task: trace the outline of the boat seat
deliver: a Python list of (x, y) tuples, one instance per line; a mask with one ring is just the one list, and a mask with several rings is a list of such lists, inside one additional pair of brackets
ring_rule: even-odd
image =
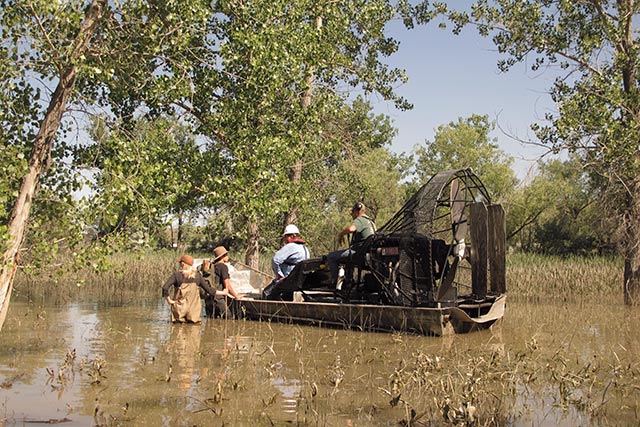
[(326, 261), (322, 258), (314, 258), (300, 262), (296, 265), (287, 277), (279, 282), (268, 285), (263, 291), (263, 299), (293, 301), (293, 292), (297, 291), (324, 288), (328, 287), (331, 282), (330, 278), (330, 274), (326, 266)]

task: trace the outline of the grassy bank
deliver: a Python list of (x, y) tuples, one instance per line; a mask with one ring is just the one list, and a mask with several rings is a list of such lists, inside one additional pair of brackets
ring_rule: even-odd
[[(172, 251), (155, 251), (113, 255), (109, 260), (110, 268), (106, 271), (98, 271), (90, 265), (84, 266), (77, 271), (59, 270), (42, 271), (37, 274), (18, 273), (15, 287), (17, 296), (36, 300), (49, 300), (60, 301), (80, 299), (123, 300), (134, 297), (160, 296), (160, 288), (175, 267), (176, 252)], [(561, 302), (582, 300), (617, 299), (622, 300), (622, 281), (623, 265), (620, 259), (608, 257), (576, 257), (566, 258), (529, 254), (512, 254), (507, 259), (507, 285), (509, 298), (525, 302)], [(269, 260), (263, 260), (261, 270), (268, 271)], [(196, 254), (195, 257), (208, 257), (212, 254)]]
[(514, 299), (526, 302), (563, 302), (584, 300), (591, 301), (603, 299), (613, 300), (618, 299), (621, 303), (623, 296), (622, 289), (623, 263), (621, 259), (609, 257), (574, 257), (566, 258), (533, 254), (514, 254), (507, 257), (507, 288), (510, 300)]

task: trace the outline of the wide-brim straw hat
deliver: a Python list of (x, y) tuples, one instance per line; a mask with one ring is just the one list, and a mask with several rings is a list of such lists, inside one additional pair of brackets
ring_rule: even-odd
[(228, 253), (227, 249), (223, 246), (219, 246), (214, 248), (213, 253), (214, 251), (214, 258), (213, 262), (215, 263), (217, 262), (223, 257), (228, 254)]

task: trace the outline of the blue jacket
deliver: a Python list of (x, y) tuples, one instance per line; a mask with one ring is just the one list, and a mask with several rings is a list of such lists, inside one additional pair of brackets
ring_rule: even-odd
[(287, 277), (297, 263), (310, 258), (310, 253), (303, 240), (299, 239), (288, 243), (278, 250), (274, 255), (272, 259), (272, 269), (277, 279)]

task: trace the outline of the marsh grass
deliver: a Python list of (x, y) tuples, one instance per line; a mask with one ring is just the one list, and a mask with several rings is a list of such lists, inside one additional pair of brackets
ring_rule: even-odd
[[(180, 255), (173, 251), (165, 250), (163, 251), (141, 251), (115, 254), (100, 263), (89, 261), (73, 268), (72, 261), (66, 261), (67, 268), (52, 267), (29, 273), (19, 270), (15, 283), (15, 292), (17, 296), (35, 301), (63, 302), (68, 301), (84, 301), (88, 300), (109, 303), (118, 303), (134, 298), (147, 298), (161, 295), (161, 288), (169, 276), (177, 267), (175, 260)], [(259, 270), (264, 273), (256, 275), (257, 285), (269, 283), (265, 278), (270, 270), (270, 259), (261, 259)], [(196, 258), (212, 258), (212, 253), (190, 253)], [(232, 264), (242, 257), (231, 252)]]
[[(548, 425), (639, 426), (640, 403), (637, 399), (640, 381), (635, 310), (614, 305), (581, 303), (619, 296), (617, 283), (593, 287), (581, 274), (594, 276), (594, 270), (615, 269), (616, 260), (572, 260), (541, 257), (545, 270), (556, 273), (566, 263), (575, 263), (568, 277), (578, 277), (583, 283), (572, 287), (577, 303), (531, 304), (529, 300), (549, 301), (566, 291), (553, 283), (541, 282), (533, 293), (525, 280), (510, 294), (521, 301), (509, 302), (507, 319), (495, 330), (435, 339), (399, 334), (369, 334), (268, 323), (212, 320), (204, 323), (197, 336), (203, 343), (191, 363), (179, 364), (182, 348), (179, 332), (188, 332), (182, 326), (171, 329), (171, 340), (159, 339), (155, 344), (145, 325), (109, 319), (104, 339), (115, 351), (113, 356), (90, 354), (88, 358), (63, 357), (51, 370), (52, 384), (68, 390), (74, 381), (83, 383), (83, 393), (95, 393), (95, 426), (137, 425), (170, 406), (175, 418), (164, 421), (179, 423), (178, 412), (186, 417), (183, 425), (209, 425), (264, 426), (283, 425), (312, 426), (537, 426)], [(132, 370), (129, 364), (124, 371), (137, 373), (131, 378), (144, 378), (149, 387), (129, 395), (122, 391), (110, 397), (104, 389), (129, 389), (118, 375), (123, 354), (144, 354)], [(193, 379), (198, 398), (186, 405), (180, 393), (162, 395), (164, 388), (179, 382), (186, 372)], [(42, 319), (33, 312), (27, 319), (35, 318), (38, 326), (22, 328), (35, 331), (47, 352), (52, 338), (46, 331), (46, 314)], [(537, 271), (530, 258), (510, 259), (510, 269)], [(135, 350), (142, 342), (145, 349), (158, 347), (157, 353)], [(172, 268), (174, 255), (167, 256), (167, 268)], [(130, 259), (123, 259), (120, 264), (131, 268)], [(122, 342), (112, 338), (127, 333)], [(161, 283), (166, 277), (158, 272)], [(74, 370), (82, 375), (70, 375)]]
[[(95, 426), (136, 425), (145, 421), (146, 411), (159, 412), (170, 407), (174, 421), (190, 425), (226, 425), (249, 426), (261, 425), (334, 426), (513, 426), (638, 425), (640, 405), (637, 399), (640, 364), (632, 348), (598, 352), (587, 355), (575, 354), (575, 336), (530, 337), (526, 342), (505, 344), (499, 335), (471, 344), (469, 336), (460, 341), (437, 339), (440, 344), (396, 333), (387, 339), (371, 340), (367, 334), (341, 333), (329, 330), (316, 334), (309, 329), (291, 325), (289, 340), (283, 340), (279, 335), (283, 330), (260, 330), (260, 340), (235, 340), (247, 333), (241, 329), (230, 331), (229, 339), (207, 342), (215, 350), (195, 355), (195, 363), (182, 368), (174, 357), (184, 347), (177, 339), (175, 349), (170, 345), (136, 367), (136, 374), (147, 379), (156, 378), (154, 388), (163, 399), (143, 401), (159, 407), (144, 408), (134, 401), (140, 395), (123, 393), (112, 396), (103, 390), (121, 384), (116, 361), (107, 362), (100, 357), (78, 358), (70, 351), (51, 372), (51, 384), (63, 390), (80, 381), (87, 392), (95, 394), (95, 420)], [(179, 380), (186, 370), (191, 376), (198, 372), (196, 397), (187, 411), (182, 411), (180, 394), (163, 395), (163, 390)], [(222, 338), (221, 329), (205, 328), (203, 334)], [(274, 384), (289, 385), (286, 397)], [(284, 405), (295, 413), (283, 414)], [(145, 388), (144, 393), (157, 395)]]
[(89, 261), (84, 265), (60, 269), (43, 269), (36, 274), (18, 273), (16, 278), (15, 291), (18, 296), (23, 297), (36, 301), (44, 300), (54, 302), (91, 300), (105, 302), (116, 302), (138, 297), (143, 298), (156, 295), (160, 296), (160, 289), (176, 266), (175, 260), (177, 256), (174, 251), (156, 251), (152, 252), (134, 252), (111, 255), (106, 261), (105, 269)]
[(609, 300), (617, 298), (621, 303), (623, 298), (622, 287), (623, 263), (621, 259), (610, 257), (571, 257), (567, 258), (532, 254), (512, 254), (507, 259), (507, 288), (509, 299), (526, 302), (566, 302), (595, 301), (605, 298)]
[[(456, 344), (442, 337), (442, 346), (428, 347), (414, 337), (397, 334), (390, 337), (394, 345), (376, 346), (364, 335), (352, 335), (343, 343), (341, 334), (330, 331), (316, 339), (306, 335), (303, 327), (291, 326), (291, 336), (286, 347), (256, 348), (249, 352), (237, 345), (224, 354), (224, 366), (229, 366), (226, 381), (215, 385), (210, 401), (214, 403), (214, 414), (223, 414), (223, 407), (233, 413), (236, 409), (231, 402), (242, 402), (248, 390), (255, 390), (256, 408), (244, 408), (247, 419), (268, 420), (264, 425), (285, 425), (279, 417), (278, 391), (273, 388), (273, 378), (296, 378), (296, 393), (290, 397), (295, 401), (296, 419), (287, 423), (305, 426), (363, 425), (372, 426), (413, 426), (638, 425), (640, 405), (635, 398), (640, 378), (640, 365), (632, 349), (598, 352), (588, 355), (576, 354), (575, 335), (542, 337), (532, 337), (524, 343), (505, 345), (498, 335), (480, 345), (460, 341)], [(222, 416), (223, 421), (233, 423), (233, 419)]]
[[(409, 351), (396, 365), (392, 372), (387, 372), (388, 384), (372, 384), (387, 396), (387, 405), (380, 401), (379, 406), (405, 408), (405, 414), (397, 423), (402, 426), (454, 425), (461, 426), (548, 425), (541, 421), (548, 415), (548, 424), (565, 417), (570, 421), (566, 425), (575, 425), (576, 419), (588, 420), (587, 425), (638, 425), (638, 402), (629, 400), (637, 391), (637, 382), (640, 378), (639, 365), (633, 354), (605, 355), (597, 354), (584, 362), (560, 350), (551, 353), (530, 341), (521, 351), (509, 352), (499, 346), (476, 349), (472, 352), (442, 351), (438, 354), (431, 354), (418, 350)], [(351, 387), (348, 378), (341, 387)]]
[[(296, 397), (296, 421), (304, 425), (332, 426), (346, 413), (358, 425), (436, 426), (471, 426), (539, 425), (547, 415), (601, 425), (637, 424), (640, 407), (631, 396), (637, 396), (640, 373), (640, 365), (632, 353), (623, 351), (595, 353), (586, 357), (573, 355), (571, 334), (563, 340), (550, 337), (545, 343), (533, 335), (517, 349), (491, 344), (467, 351), (445, 346), (435, 352), (414, 347), (415, 339), (399, 335), (393, 337), (395, 352), (367, 347), (365, 340), (334, 356), (324, 369), (314, 363), (318, 346), (309, 342), (299, 328), (293, 338), (300, 388)], [(526, 254), (511, 254), (507, 261), (507, 287), (511, 309), (517, 304), (522, 310), (531, 304), (565, 305), (578, 304), (587, 305), (601, 301), (622, 301), (622, 260), (606, 257), (556, 257)], [(113, 268), (103, 272), (87, 265), (77, 271), (65, 271), (60, 274), (19, 275), (16, 282), (16, 293), (33, 300), (60, 301), (89, 299), (114, 303), (140, 297), (160, 297), (160, 287), (175, 267), (175, 252), (160, 252), (120, 254), (108, 259)], [(260, 395), (261, 413), (247, 414), (247, 418), (268, 425), (274, 425), (268, 414), (277, 415), (274, 403), (279, 391), (266, 386), (270, 380), (266, 378), (254, 378), (255, 384), (246, 377), (246, 372), (263, 372), (270, 378), (278, 375), (285, 363), (272, 349), (250, 354), (244, 368), (233, 367), (232, 359), (242, 360), (248, 356), (233, 347), (224, 362), (229, 368), (226, 381), (217, 383), (207, 403), (215, 420), (222, 412), (222, 401), (233, 401), (236, 394), (254, 386), (265, 391)], [(578, 330), (582, 325), (567, 325), (566, 330)], [(395, 420), (392, 424), (378, 423), (380, 419)], [(369, 368), (372, 362), (379, 368), (374, 371)], [(211, 254), (193, 254), (204, 258)]]
[[(156, 251), (152, 252), (135, 252), (113, 255), (108, 260), (109, 269), (101, 271), (89, 264), (75, 271), (71, 268), (44, 270), (36, 274), (18, 273), (16, 280), (16, 294), (35, 300), (65, 301), (74, 299), (113, 300), (124, 300), (135, 297), (145, 298), (160, 294), (160, 288), (175, 267), (176, 252), (171, 251)], [(528, 302), (563, 302), (596, 301), (603, 298), (622, 300), (622, 281), (623, 265), (621, 259), (609, 257), (573, 257), (567, 258), (520, 253), (510, 255), (507, 260), (507, 289), (510, 300)], [(263, 256), (260, 263), (260, 271), (270, 272), (270, 260)], [(210, 257), (212, 254), (193, 254), (197, 257)]]

